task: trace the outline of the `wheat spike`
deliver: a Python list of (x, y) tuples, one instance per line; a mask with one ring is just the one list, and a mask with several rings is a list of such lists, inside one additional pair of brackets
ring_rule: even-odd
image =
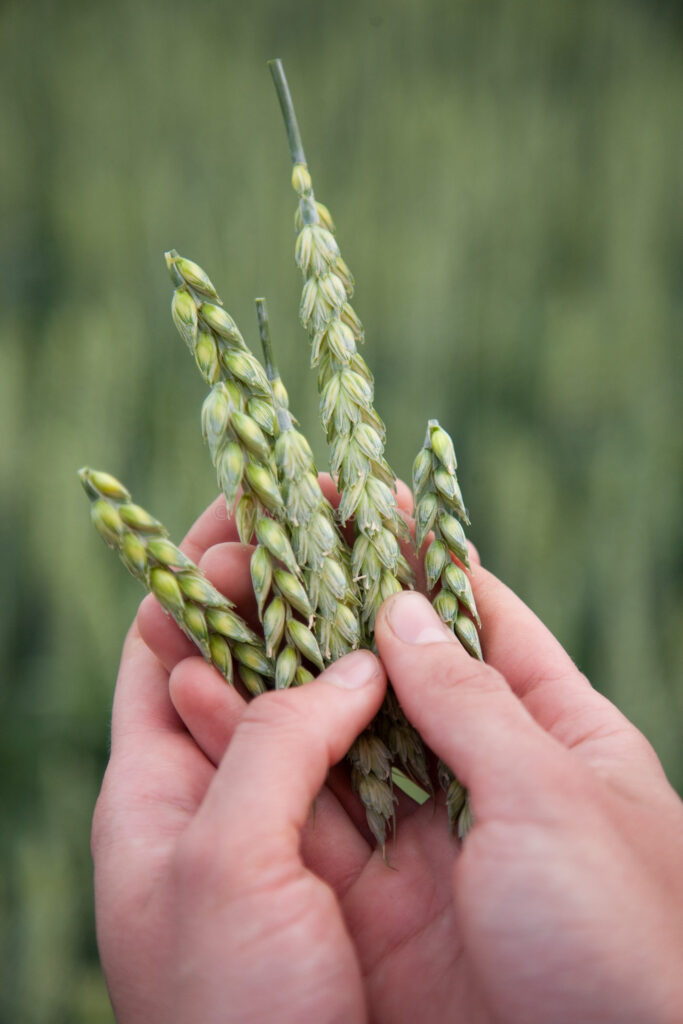
[[(374, 386), (372, 374), (356, 348), (363, 339), (362, 325), (350, 302), (354, 282), (334, 236), (334, 224), (327, 208), (316, 201), (293, 105), (281, 62), (272, 60), (270, 67), (287, 129), (293, 167), (291, 183), (297, 195), (295, 258), (304, 280), (299, 316), (312, 338), (312, 366), (317, 368), (321, 415), (331, 453), (331, 472), (337, 475), (340, 494), (338, 517), (342, 525), (353, 516), (355, 538), (351, 555), (351, 573), (361, 586), (361, 621), (364, 628), (363, 646), (372, 646), (374, 619), (384, 599), (413, 584), (413, 574), (400, 550), (398, 539), (410, 536), (398, 509), (395, 491), (396, 477), (384, 457), (385, 426), (374, 408)], [(422, 741), (395, 701), (388, 697), (376, 720), (376, 741), (388, 744), (391, 754), (398, 758), (408, 775), (431, 791)], [(369, 825), (378, 839), (394, 815), (384, 814), (393, 804), (393, 796), (381, 789), (379, 778), (362, 790), (376, 796), (376, 811), (368, 810)]]
[(312, 365), (318, 369), (321, 416), (331, 450), (331, 471), (337, 475), (341, 498), (338, 513), (341, 524), (354, 517), (355, 540), (352, 553), (352, 573), (360, 581), (363, 598), (362, 617), (367, 637), (371, 636), (375, 616), (383, 600), (412, 582), (412, 573), (400, 551), (397, 538), (406, 536), (406, 528), (398, 510), (395, 492), (395, 475), (384, 458), (384, 425), (374, 408), (374, 379), (356, 347), (363, 337), (362, 326), (349, 301), (353, 292), (353, 279), (340, 253), (329, 211), (316, 201), (290, 94), (280, 61), (272, 61), (270, 66), (288, 131), (293, 168), (292, 183), (298, 197), (295, 257), (304, 279), (300, 317), (312, 340)]
[[(287, 393), (274, 362), (265, 299), (256, 299), (257, 311), (266, 369), (276, 399), (276, 412), (280, 431), (275, 444), (275, 459), (278, 470), (278, 478), (290, 524), (294, 550), (304, 570), (309, 594), (316, 613), (315, 630), (326, 665), (358, 647), (361, 640), (357, 588), (349, 572), (349, 552), (335, 522), (332, 511), (319, 486), (312, 452), (305, 438), (293, 425)], [(368, 824), (379, 845), (384, 846), (388, 826), (393, 820), (395, 800), (391, 776), (392, 752), (371, 725), (357, 738), (347, 755), (351, 768), (352, 784), (365, 807)]]
[[(428, 590), (441, 586), (433, 601), (434, 607), (444, 622), (452, 629), (468, 652), (479, 661), (483, 658), (477, 630), (480, 622), (470, 582), (464, 567), (469, 568), (467, 542), (461, 521), (469, 526), (469, 519), (457, 479), (457, 462), (452, 440), (436, 419), (428, 421), (424, 443), (413, 463), (413, 492), (415, 504), (416, 534), (415, 541), (418, 551), (432, 530), (433, 534), (424, 556), (425, 572)], [(439, 781), (446, 794), (450, 825), (462, 838), (471, 825), (472, 816), (468, 795), (446, 764), (439, 762)]]
[(424, 443), (413, 464), (413, 492), (415, 504), (416, 534), (415, 541), (418, 551), (432, 530), (434, 535), (426, 550), (424, 558), (427, 586), (430, 591), (440, 583), (441, 589), (434, 599), (434, 605), (444, 622), (451, 627), (471, 655), (481, 660), (482, 654), (475, 624), (481, 626), (469, 578), (463, 567), (470, 568), (466, 536), (459, 520), (469, 525), (469, 519), (456, 476), (457, 462), (451, 438), (434, 418), (428, 424)]
[[(257, 544), (251, 560), (251, 576), (269, 657), (275, 658), (275, 685), (278, 690), (307, 680), (311, 675), (301, 662), (303, 657), (322, 670), (323, 662), (317, 642), (310, 628), (313, 612), (303, 581), (301, 569), (293, 550), (273, 455), (273, 435), (278, 432), (271, 387), (263, 367), (248, 348), (234, 320), (224, 311), (221, 299), (202, 268), (171, 250), (165, 256), (175, 287), (171, 310), (175, 324), (194, 355), (198, 368), (212, 388), (202, 410), (203, 430), (229, 510), (234, 507), (238, 533), (243, 543), (249, 543), (254, 534)], [(241, 486), (245, 492), (236, 500)]]
[(360, 624), (357, 610), (359, 603), (356, 587), (350, 575), (348, 550), (335, 521), (332, 508), (321, 490), (312, 451), (305, 437), (295, 426), (289, 410), (288, 395), (274, 363), (266, 302), (262, 298), (255, 300), (266, 370), (274, 395), (279, 432), (274, 445), (274, 458), (295, 556), (301, 568), (315, 618), (314, 630), (326, 665), (358, 647), (360, 642)]
[(83, 467), (79, 472), (81, 482), (91, 502), (91, 517), (94, 525), (107, 544), (118, 552), (126, 568), (150, 591), (207, 660), (216, 667), (228, 682), (233, 683), (233, 659), (238, 663), (238, 671), (246, 688), (253, 697), (266, 691), (268, 679), (273, 677), (274, 669), (260, 639), (234, 610), (234, 605), (212, 585), (198, 567), (168, 539), (168, 532), (159, 521), (133, 502), (129, 491), (110, 474)]

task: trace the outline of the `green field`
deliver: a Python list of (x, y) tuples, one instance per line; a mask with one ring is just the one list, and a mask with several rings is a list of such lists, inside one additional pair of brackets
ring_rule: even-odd
[(0, 321), (0, 488), (2, 681), (0, 689), (0, 1023), (99, 1024), (112, 1020), (97, 960), (92, 915), (89, 819), (106, 759), (111, 696), (121, 642), (141, 593), (92, 530), (75, 470), (84, 463), (113, 471), (179, 538), (215, 491), (212, 467), (200, 439), (199, 410), (205, 389), (169, 319), (170, 286), (162, 252), (172, 246), (205, 266), (249, 342), (257, 339), (253, 297), (268, 296), (274, 341), (294, 409), (322, 464), (325, 456), (306, 336), (297, 321), (299, 277), (292, 259), (294, 202), (286, 140), (265, 59), (284, 58), (319, 199), (331, 208), (357, 288), (354, 304), (366, 327), (365, 357), (376, 375), (377, 406), (387, 425), (389, 462), (406, 477), (429, 417), (438, 417), (455, 438), (460, 478), (482, 559), (543, 617), (585, 672), (651, 739), (676, 787), (683, 790), (683, 592), (681, 586), (681, 257), (683, 253), (680, 144), (683, 21), (676, 3), (586, 1), (306, 2), (89, 3), (6, 0), (0, 9), (0, 214), (2, 258)]

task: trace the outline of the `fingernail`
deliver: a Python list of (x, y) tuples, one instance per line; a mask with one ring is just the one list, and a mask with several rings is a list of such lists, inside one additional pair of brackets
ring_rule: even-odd
[(454, 635), (442, 621), (432, 607), (429, 601), (421, 594), (411, 591), (398, 595), (392, 599), (387, 610), (388, 621), (391, 629), (400, 640), (409, 644), (422, 644), (452, 642), (456, 639)]
[(376, 657), (368, 651), (356, 651), (345, 656), (326, 671), (322, 678), (333, 685), (343, 689), (360, 689), (372, 680), (378, 673), (378, 666)]

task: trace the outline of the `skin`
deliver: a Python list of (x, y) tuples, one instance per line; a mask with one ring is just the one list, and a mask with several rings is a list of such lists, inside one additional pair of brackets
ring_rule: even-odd
[[(264, 695), (249, 705), (206, 664), (153, 600), (146, 598), (126, 641), (114, 701), (111, 756), (93, 823), (98, 941), (113, 1004), (119, 1022), (323, 1022), (504, 1021), (536, 1024), (679, 1021), (683, 1013), (683, 808), (646, 739), (581, 675), (558, 643), (526, 605), (474, 560), (472, 582), (481, 617), (485, 666), (470, 658), (419, 593), (398, 594), (384, 605), (375, 624), (379, 656), (355, 651), (301, 689)], [(387, 673), (407, 714), (435, 753), (446, 761), (469, 789), (476, 822), (462, 846), (448, 834), (443, 798), (418, 807), (406, 798), (399, 802), (397, 836), (388, 846), (388, 865), (373, 844), (342, 769), (332, 768), (379, 709)], [(240, 545), (220, 499), (197, 521), (182, 546), (246, 617), (256, 617), (248, 572), (249, 550)]]

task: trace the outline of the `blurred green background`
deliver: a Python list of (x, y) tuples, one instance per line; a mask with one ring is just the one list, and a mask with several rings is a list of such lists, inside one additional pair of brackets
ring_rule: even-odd
[(0, 693), (0, 1021), (48, 1024), (112, 1021), (93, 943), (89, 818), (107, 756), (110, 703), (120, 645), (141, 593), (92, 530), (75, 470), (85, 463), (114, 472), (179, 538), (216, 489), (197, 423), (204, 387), (169, 320), (170, 285), (161, 254), (172, 245), (205, 266), (248, 339), (256, 340), (253, 296), (267, 295), (279, 358), (297, 416), (325, 460), (307, 341), (297, 321), (299, 278), (292, 259), (294, 205), (285, 135), (265, 60), (279, 54), (288, 72), (318, 197), (330, 206), (358, 288), (354, 302), (367, 330), (365, 356), (376, 374), (377, 405), (388, 426), (388, 457), (398, 473), (406, 477), (430, 416), (437, 416), (455, 437), (462, 485), (483, 559), (543, 617), (587, 674), (651, 738), (675, 786), (683, 787), (681, 585), (681, 292), (675, 277), (683, 254), (680, 183), (681, 8), (673, 2), (437, 2), (259, 2), (4, 2), (0, 11), (0, 216), (2, 247), (0, 322), (0, 503), (3, 678)]

